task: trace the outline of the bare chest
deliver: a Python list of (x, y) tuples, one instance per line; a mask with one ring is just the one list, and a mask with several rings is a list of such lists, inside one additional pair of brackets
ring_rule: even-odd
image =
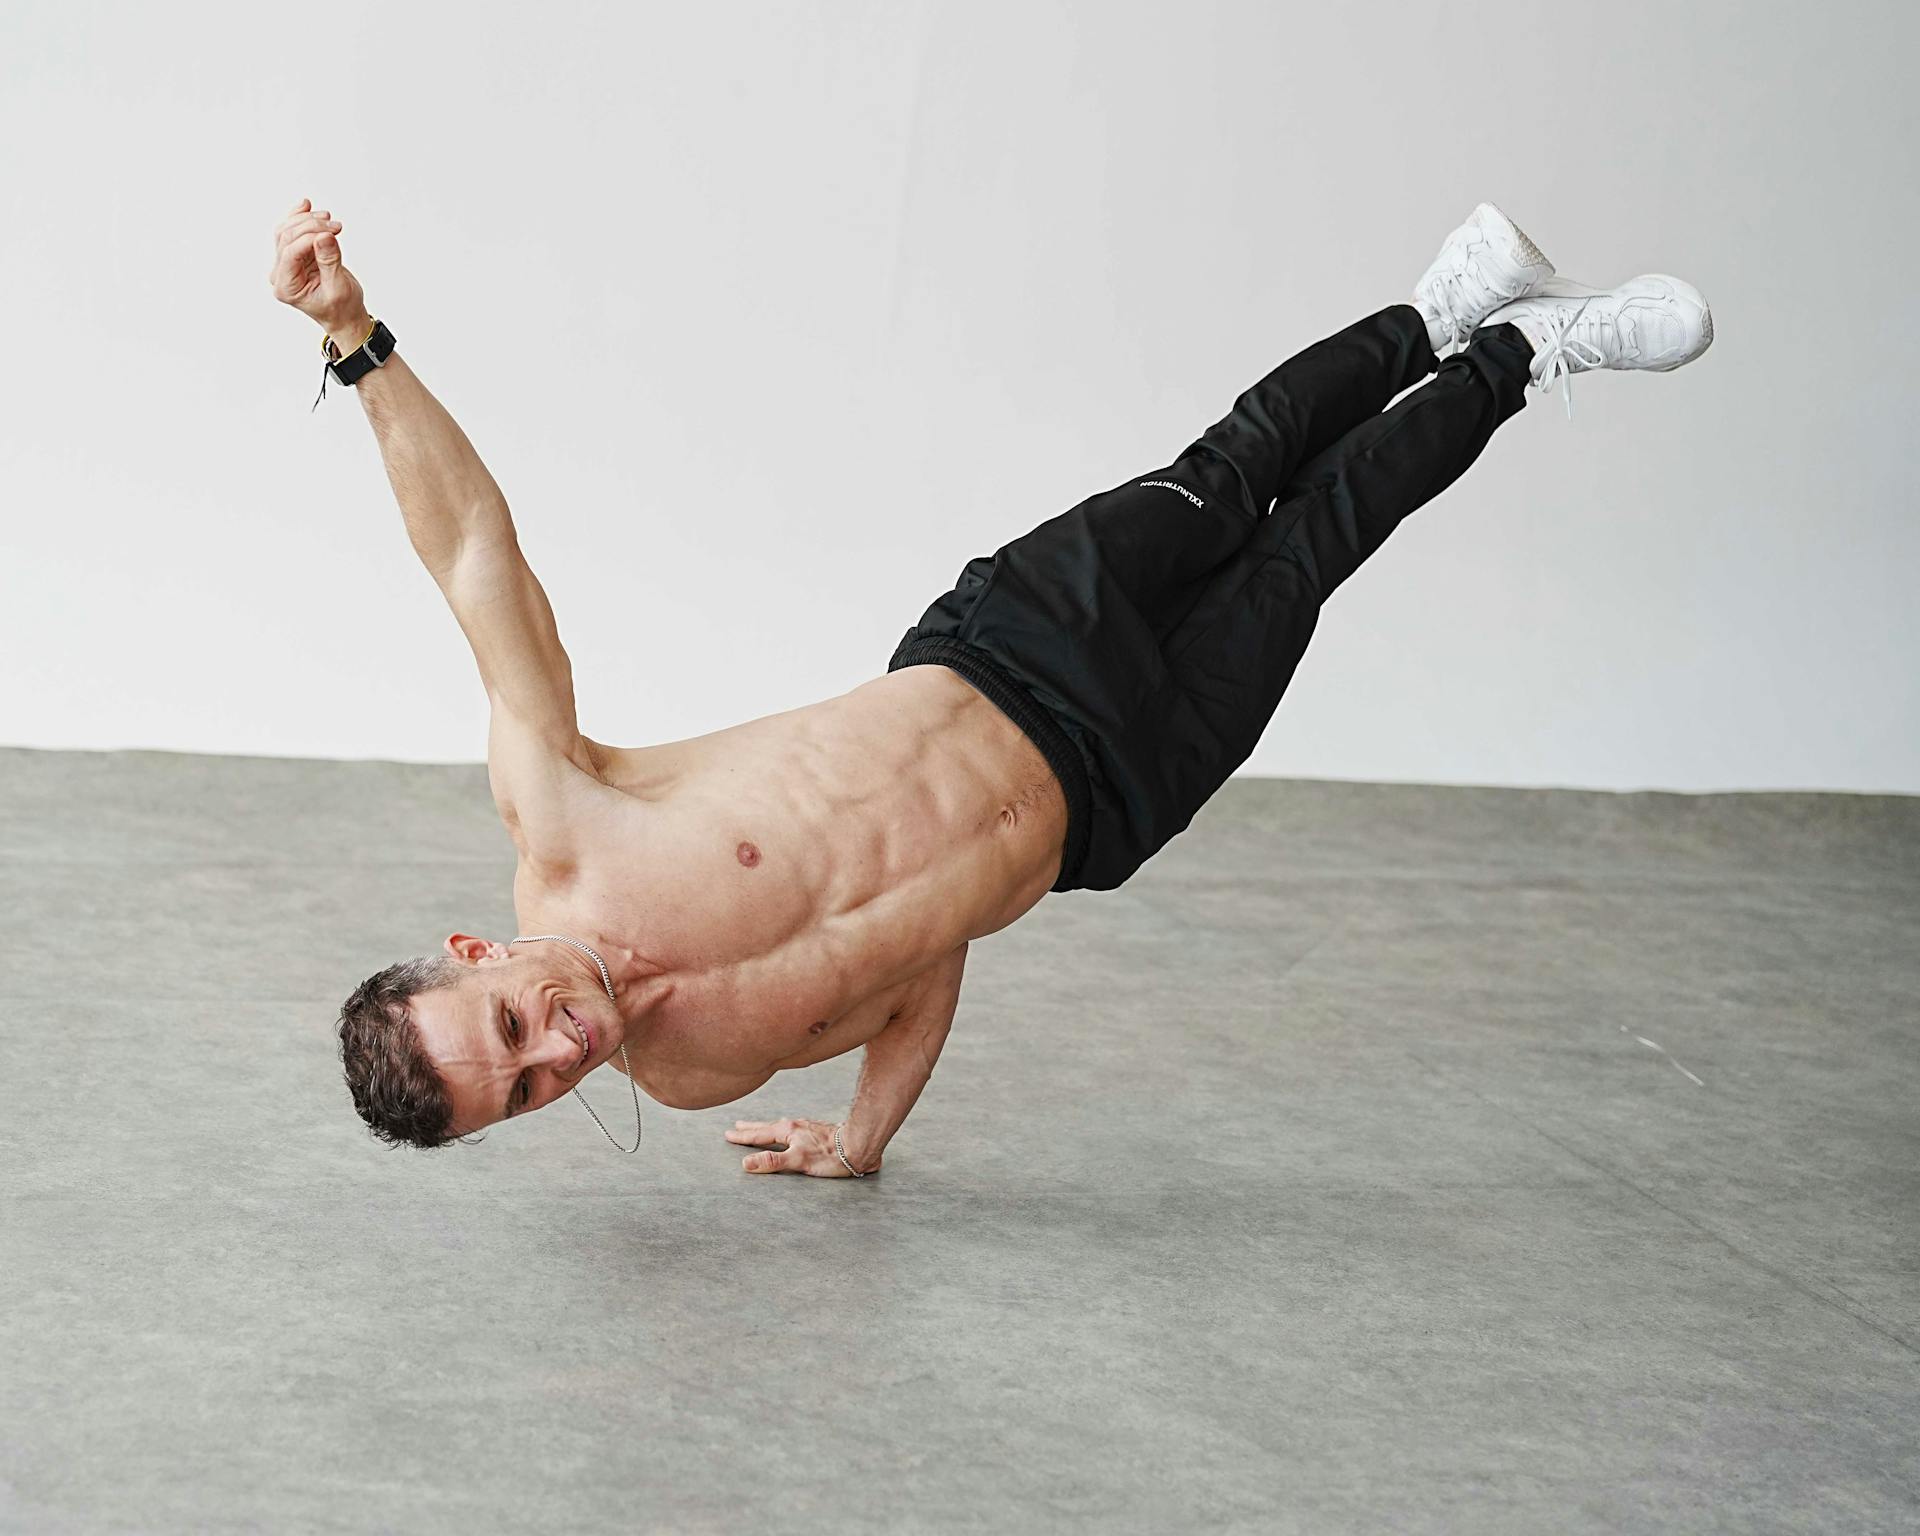
[(659, 1020), (643, 1053), (646, 1065), (643, 1086), (680, 1098), (698, 1098), (707, 1104), (729, 1102), (757, 1089), (776, 1072), (809, 1066), (861, 1047), (886, 1027), (909, 989), (903, 984), (839, 1010), (794, 1010), (778, 997), (734, 1007), (702, 1007), (696, 993)]
[[(809, 1065), (857, 1048), (884, 1028), (907, 978), (920, 965), (912, 926), (887, 927), (884, 896), (858, 903), (851, 914), (805, 875), (796, 856), (783, 855), (779, 834), (747, 837), (732, 826), (665, 855), (658, 841), (616, 858), (617, 839), (605, 843), (606, 865), (557, 882), (527, 875), (515, 888), (522, 930), (591, 934), (620, 977), (632, 1075), (653, 1098), (676, 1107), (695, 1108), (730, 1102), (756, 1090), (776, 1071)], [(649, 880), (624, 873), (653, 866), (672, 872)]]

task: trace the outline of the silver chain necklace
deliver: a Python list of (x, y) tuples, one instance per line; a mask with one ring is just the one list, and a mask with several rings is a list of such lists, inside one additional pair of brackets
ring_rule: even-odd
[[(621, 1046), (623, 1068), (627, 1073), (633, 1093), (636, 1122), (636, 1143), (634, 1148), (623, 1148), (613, 1137), (577, 1087), (572, 1091), (612, 1145), (621, 1152), (632, 1154), (639, 1149), (642, 1137), (637, 1082), (632, 1078), (623, 1031)], [(607, 966), (597, 952), (582, 942), (560, 935), (517, 936), (511, 943), (551, 940), (565, 943), (586, 953), (598, 966), (609, 1000), (617, 1005), (617, 999)]]

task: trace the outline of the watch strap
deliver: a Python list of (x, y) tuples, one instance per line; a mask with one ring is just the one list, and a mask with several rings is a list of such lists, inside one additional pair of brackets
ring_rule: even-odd
[(343, 385), (353, 385), (375, 368), (384, 366), (392, 354), (396, 344), (395, 338), (382, 321), (375, 319), (370, 333), (361, 346), (344, 356), (338, 356), (330, 338), (323, 339), (323, 353), (327, 358), (327, 369)]

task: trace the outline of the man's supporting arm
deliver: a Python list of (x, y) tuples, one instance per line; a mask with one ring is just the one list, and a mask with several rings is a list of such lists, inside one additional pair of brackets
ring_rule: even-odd
[(928, 971), (906, 1007), (867, 1043), (852, 1108), (841, 1133), (848, 1160), (863, 1173), (877, 1166), (885, 1147), (907, 1117), (931, 1075), (950, 1028), (959, 997), (967, 947), (964, 943)]

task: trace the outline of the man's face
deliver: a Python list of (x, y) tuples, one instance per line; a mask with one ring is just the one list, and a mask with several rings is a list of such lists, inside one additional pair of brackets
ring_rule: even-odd
[(559, 955), (516, 949), (511, 955), (498, 943), (454, 934), (447, 950), (473, 967), (459, 985), (415, 995), (411, 1006), (427, 1051), (448, 1084), (453, 1103), (452, 1135), (463, 1135), (500, 1120), (538, 1109), (565, 1094), (618, 1049), (622, 1029), (596, 973), (588, 990), (579, 971)]

